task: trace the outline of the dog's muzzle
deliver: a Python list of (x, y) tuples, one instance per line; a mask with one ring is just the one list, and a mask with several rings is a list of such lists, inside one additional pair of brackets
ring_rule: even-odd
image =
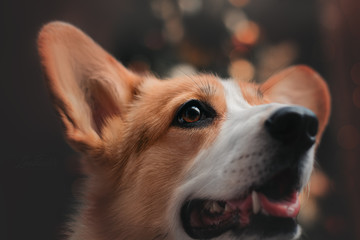
[(276, 151), (265, 164), (266, 173), (262, 174), (261, 180), (252, 183), (246, 191), (231, 199), (189, 199), (182, 205), (181, 216), (183, 227), (189, 236), (195, 239), (208, 239), (217, 237), (228, 231), (236, 235), (249, 234), (259, 234), (263, 237), (273, 237), (279, 234), (287, 234), (294, 237), (297, 228), (296, 217), (300, 209), (299, 194), (303, 186), (304, 165), (306, 161), (304, 155), (315, 143), (318, 130), (318, 120), (314, 113), (306, 108), (295, 106), (290, 106), (277, 109), (266, 119), (263, 125)]

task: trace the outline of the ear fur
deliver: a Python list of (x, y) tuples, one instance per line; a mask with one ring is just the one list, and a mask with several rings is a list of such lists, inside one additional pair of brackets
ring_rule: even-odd
[(290, 67), (276, 74), (269, 79), (261, 86), (261, 90), (266, 98), (273, 102), (301, 105), (310, 109), (317, 115), (319, 122), (319, 128), (318, 141), (320, 138), (326, 125), (327, 125), (330, 113), (330, 94), (327, 85), (321, 76), (312, 69), (303, 65)]
[(53, 22), (44, 26), (39, 33), (38, 42), (38, 48), (44, 72), (46, 76), (46, 81), (54, 101), (55, 107), (61, 118), (65, 127), (66, 137), (77, 150), (84, 152), (91, 150), (101, 149), (102, 141), (102, 129), (110, 118), (117, 117), (121, 118), (126, 105), (132, 98), (136, 87), (141, 81), (140, 77), (129, 71), (104, 50), (89, 37), (77, 28), (69, 24), (61, 22)]

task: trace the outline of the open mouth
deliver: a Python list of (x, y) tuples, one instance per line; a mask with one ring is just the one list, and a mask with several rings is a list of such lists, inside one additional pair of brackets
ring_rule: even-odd
[(213, 238), (218, 236), (232, 229), (235, 233), (248, 232), (261, 232), (268, 235), (273, 235), (281, 233), (290, 233), (294, 231), (297, 225), (295, 220), (300, 208), (299, 197), (299, 184), (298, 173), (296, 169), (285, 169), (268, 180), (266, 184), (251, 187), (248, 191), (236, 199), (226, 200), (195, 199), (185, 202), (181, 210), (181, 216), (184, 229), (189, 236), (195, 239)]

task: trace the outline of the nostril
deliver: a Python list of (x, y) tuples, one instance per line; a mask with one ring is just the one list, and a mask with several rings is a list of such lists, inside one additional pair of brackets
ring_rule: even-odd
[(301, 129), (300, 129), (302, 124), (303, 118), (300, 114), (292, 109), (286, 108), (282, 108), (274, 113), (270, 118), (266, 120), (265, 125), (267, 129), (271, 136), (278, 140), (285, 141), (290, 141), (298, 136)]
[(273, 138), (282, 142), (286, 144), (292, 144), (297, 143), (299, 146), (299, 148), (307, 148), (312, 145), (315, 141), (315, 137), (317, 133), (318, 129), (318, 122), (317, 118), (313, 112), (305, 108), (296, 106), (291, 106), (278, 109), (265, 121), (265, 128)]
[(317, 116), (311, 116), (311, 114), (308, 118), (307, 123), (307, 132), (311, 137), (315, 137), (318, 131), (318, 121), (316, 117)]

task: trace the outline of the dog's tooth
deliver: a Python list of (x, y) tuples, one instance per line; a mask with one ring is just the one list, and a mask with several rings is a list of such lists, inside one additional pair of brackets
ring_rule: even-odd
[(261, 207), (259, 197), (257, 193), (258, 192), (252, 191), (252, 203), (253, 213), (256, 214), (260, 211)]
[(220, 206), (217, 201), (207, 201), (204, 206), (204, 208), (208, 210), (211, 213), (219, 213), (224, 211), (224, 207)]
[(224, 208), (220, 206), (217, 202), (214, 201), (212, 205), (211, 212), (216, 213), (222, 212), (224, 209)]

